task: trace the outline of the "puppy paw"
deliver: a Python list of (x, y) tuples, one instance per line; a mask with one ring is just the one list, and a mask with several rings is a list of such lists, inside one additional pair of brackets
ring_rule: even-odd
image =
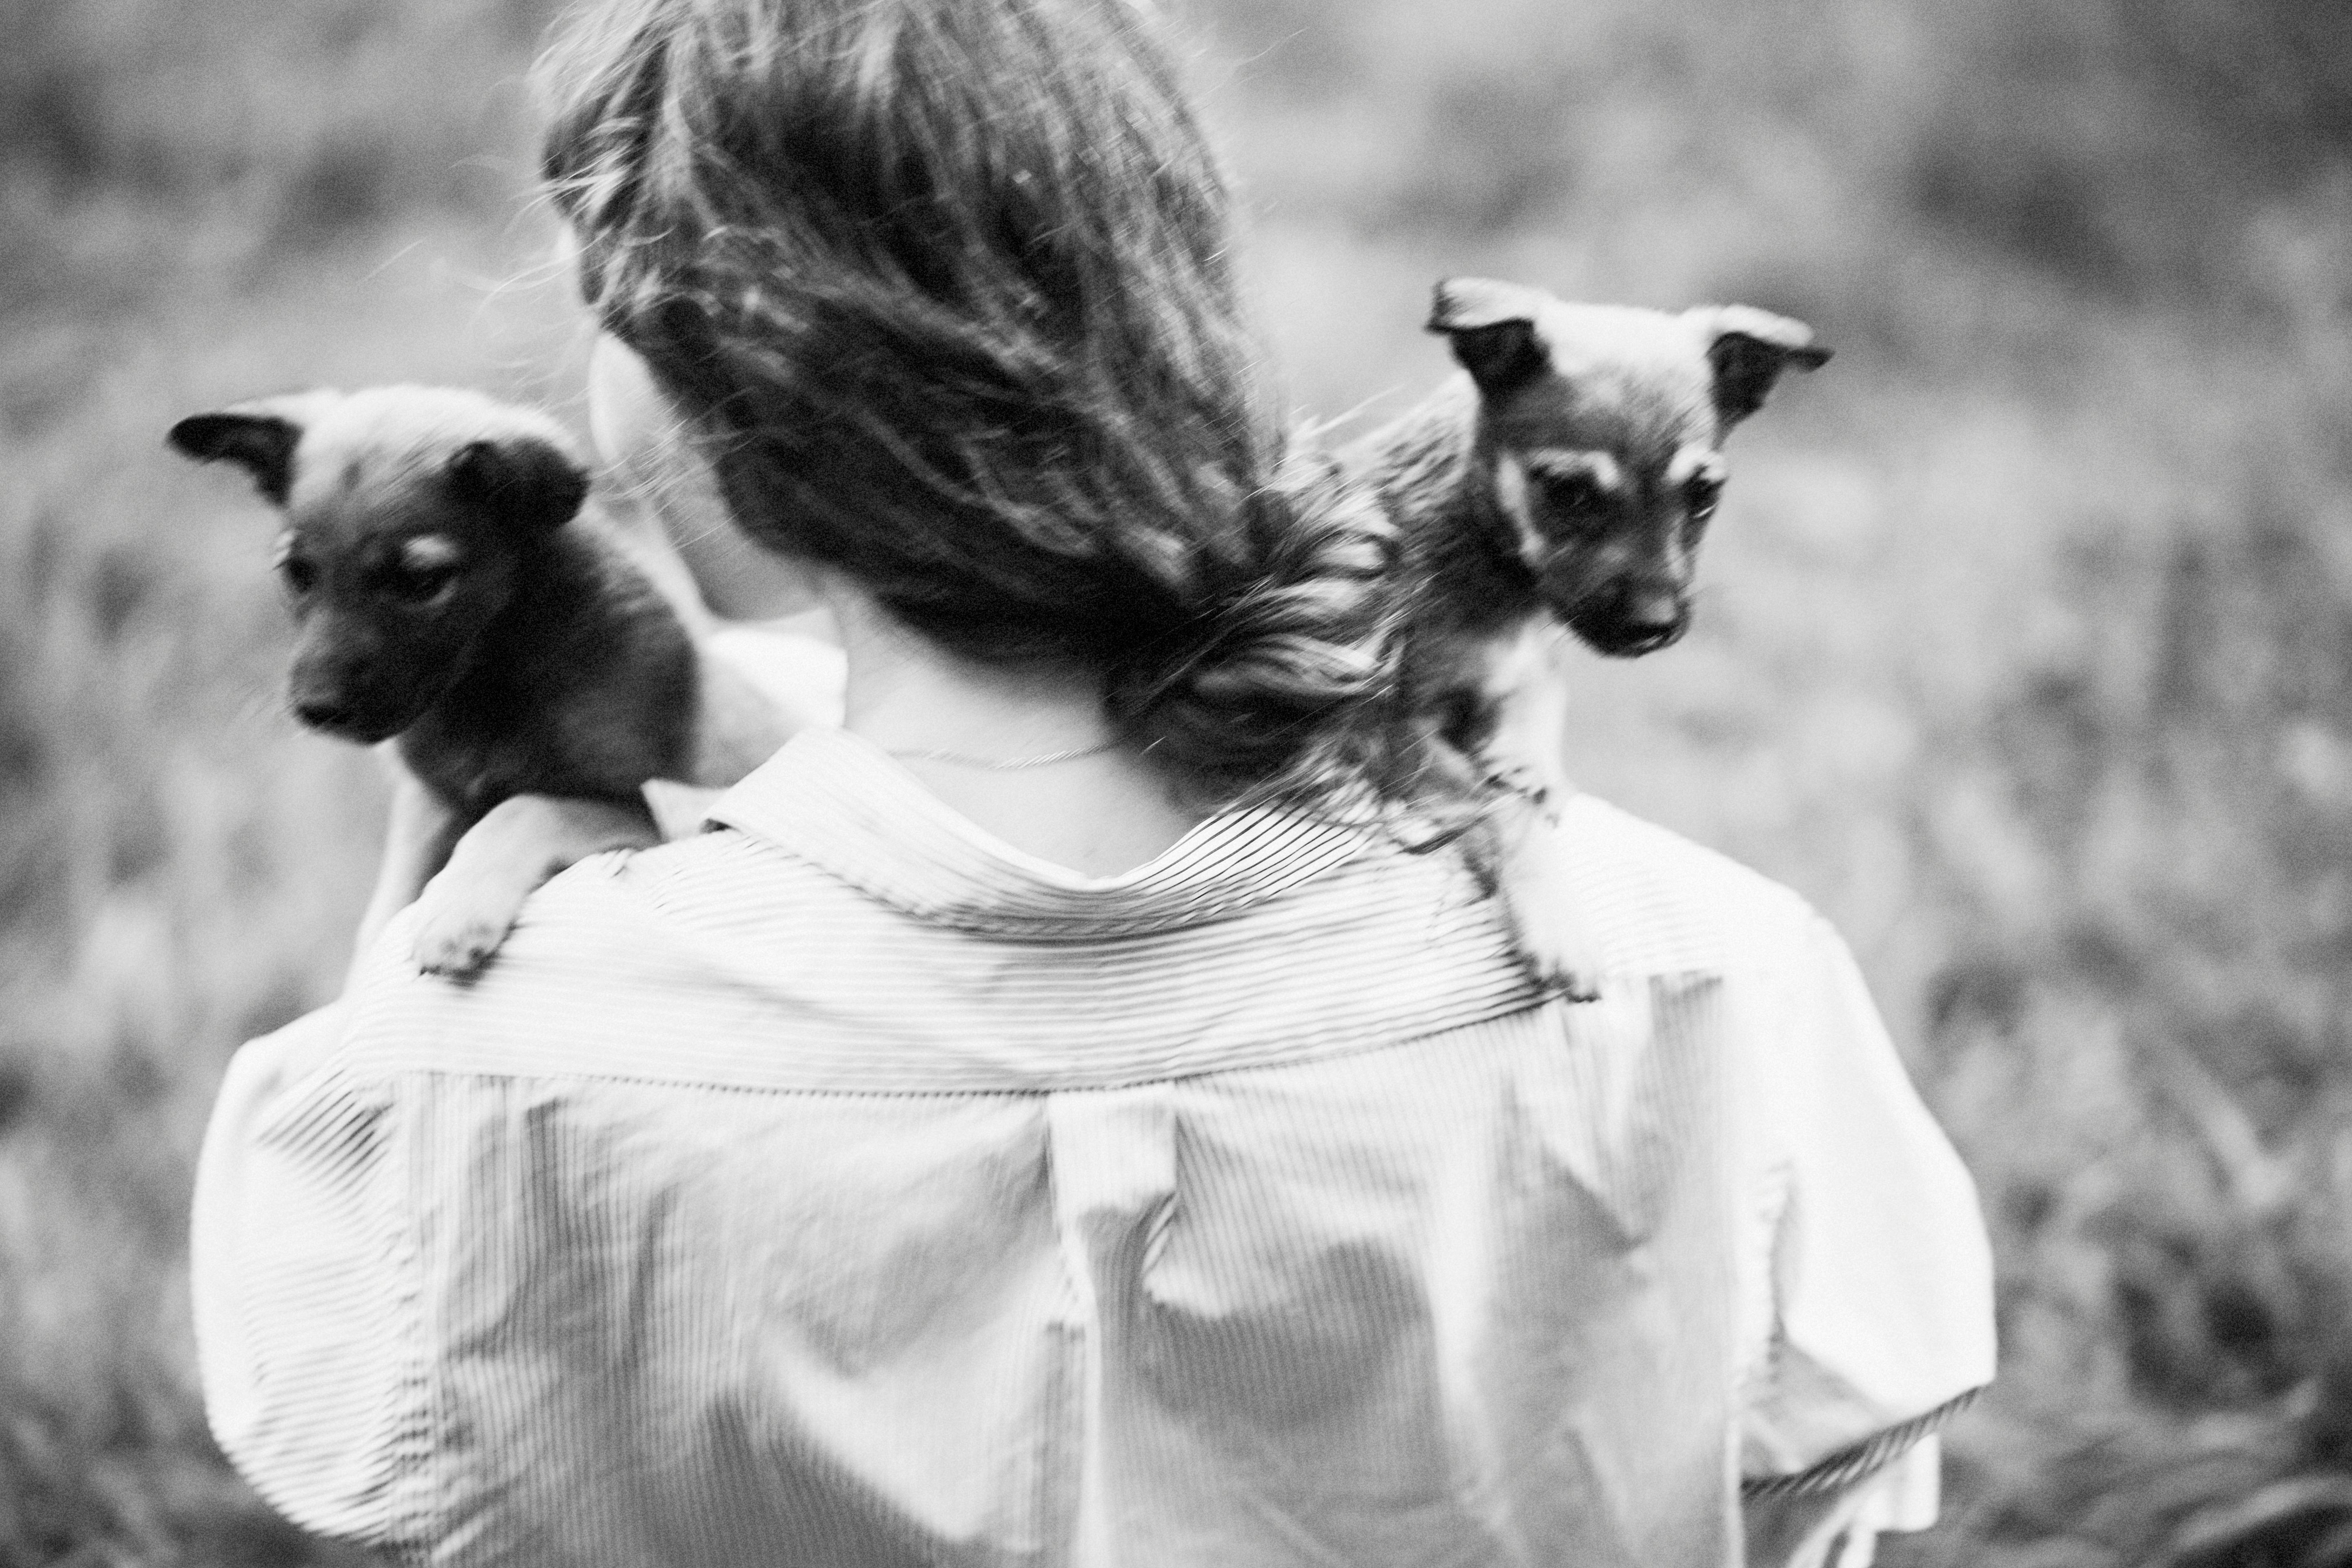
[(1516, 949), (1537, 984), (1580, 1003), (1598, 999), (1602, 964), (1601, 943), (1586, 919), (1570, 876), (1548, 832), (1525, 836), (1496, 867), (1497, 888)]
[(638, 808), (609, 800), (522, 795), (501, 801), (461, 836), (444, 866), (419, 895), (413, 954), (419, 966), (429, 973), (459, 975), (474, 973), (501, 947), (530, 894), (561, 870), (592, 855), (657, 842), (650, 819)]
[(511, 900), (468, 898), (461, 892), (441, 888), (442, 879), (437, 877), (420, 897), (412, 954), (418, 967), (425, 973), (455, 977), (467, 976), (478, 971), (506, 940), (520, 909)]
[(1550, 919), (1558, 910), (1517, 920), (1517, 948), (1533, 980), (1547, 992), (1561, 994), (1572, 1002), (1588, 1002), (1599, 999), (1601, 967), (1597, 945), (1576, 919)]

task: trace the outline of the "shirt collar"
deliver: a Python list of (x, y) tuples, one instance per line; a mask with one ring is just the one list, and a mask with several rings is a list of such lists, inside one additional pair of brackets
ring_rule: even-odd
[(887, 753), (843, 730), (806, 729), (711, 806), (709, 819), (751, 835), (820, 867), (887, 904), (930, 922), (1003, 935), (1079, 939), (1154, 931), (1217, 920), (1258, 904), (1353, 858), (1371, 841), (1362, 829), (1269, 808), (1232, 811), (1204, 821), (1150, 863), (1113, 877), (1088, 877), (1024, 852), (992, 836), (949, 807)]

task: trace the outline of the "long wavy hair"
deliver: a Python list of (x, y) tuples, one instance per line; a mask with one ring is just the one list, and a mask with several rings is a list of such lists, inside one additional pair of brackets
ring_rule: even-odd
[(1317, 456), (1291, 452), (1264, 403), (1232, 269), (1229, 194), (1153, 18), (1136, 0), (604, 0), (562, 34), (540, 69), (553, 111), (542, 161), (555, 202), (576, 233), (584, 295), (604, 327), (639, 353), (697, 431), (738, 524), (780, 552), (847, 571), (908, 626), (982, 661), (1073, 660), (1098, 672), (1115, 729), (1216, 795), (1327, 798), (1362, 775), (1382, 726), (1366, 721), (1391, 691), (1390, 526), (1375, 498)]

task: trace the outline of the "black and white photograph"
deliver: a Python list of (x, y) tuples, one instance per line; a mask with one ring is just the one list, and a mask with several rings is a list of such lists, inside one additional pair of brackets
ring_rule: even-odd
[(2352, 1568), (2352, 8), (2312, 0), (0, 0), (0, 1568)]

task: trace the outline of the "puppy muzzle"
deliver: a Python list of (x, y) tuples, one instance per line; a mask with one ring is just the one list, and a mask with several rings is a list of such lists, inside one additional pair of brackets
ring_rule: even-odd
[(1631, 658), (1659, 651), (1678, 640), (1687, 629), (1690, 617), (1688, 603), (1680, 594), (1666, 589), (1615, 593), (1589, 598), (1564, 611), (1570, 628), (1594, 649), (1607, 656)]
[(298, 721), (314, 731), (360, 744), (373, 744), (397, 735), (414, 724), (427, 704), (394, 700), (362, 688), (309, 681), (294, 683), (289, 694), (289, 704)]
[(334, 737), (362, 744), (373, 744), (390, 738), (408, 727), (405, 720), (391, 720), (362, 709), (340, 705), (330, 701), (314, 700), (294, 704), (295, 717), (308, 728)]

